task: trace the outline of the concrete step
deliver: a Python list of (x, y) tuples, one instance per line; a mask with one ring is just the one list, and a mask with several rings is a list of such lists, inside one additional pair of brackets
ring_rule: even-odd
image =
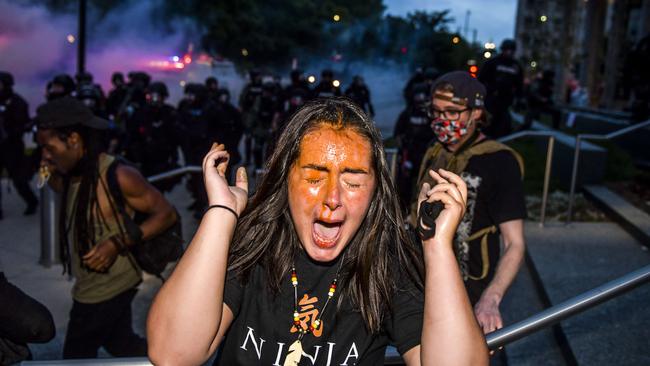
[[(565, 111), (567, 125), (580, 133), (601, 134), (606, 134), (628, 127), (634, 123), (629, 115), (626, 119), (623, 115), (619, 116), (598, 112), (572, 111)], [(650, 137), (650, 126), (616, 138), (612, 141), (617, 144), (620, 148), (630, 154), (635, 162), (642, 165), (650, 162), (650, 149), (647, 149), (647, 142)]]
[[(570, 365), (566, 358), (555, 334), (558, 331), (554, 328), (547, 328), (514, 342), (506, 347), (506, 354), (509, 366), (531, 366), (544, 365), (557, 366)], [(527, 318), (543, 310), (549, 306), (544, 300), (545, 294), (540, 294), (534, 279), (536, 275), (534, 265), (531, 260), (527, 259), (507, 293), (502, 302), (501, 310), (505, 326)]]
[(601, 209), (614, 220), (630, 234), (644, 245), (650, 248), (650, 215), (634, 206), (628, 202), (621, 196), (602, 185), (588, 185), (583, 187), (584, 192), (586, 197), (593, 201)]
[[(557, 304), (650, 263), (650, 256), (647, 249), (615, 223), (574, 223), (568, 226), (562, 224), (548, 225), (544, 228), (530, 224), (526, 226), (528, 249), (551, 303)], [(647, 305), (647, 301), (650, 296), (650, 285), (644, 285), (628, 293), (561, 322), (561, 327), (578, 365), (650, 365), (650, 309)]]

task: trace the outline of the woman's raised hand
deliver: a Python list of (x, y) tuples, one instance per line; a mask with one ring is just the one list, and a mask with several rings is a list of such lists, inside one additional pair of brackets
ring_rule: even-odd
[(223, 205), (231, 208), (236, 211), (239, 216), (246, 207), (248, 196), (248, 181), (245, 167), (238, 168), (236, 175), (236, 181), (235, 186), (228, 186), (228, 182), (225, 175), (229, 160), (229, 155), (223, 144), (213, 143), (211, 148), (204, 158), (202, 168), (203, 168), (204, 180), (209, 205)]
[(435, 221), (435, 235), (431, 240), (448, 243), (453, 242), (454, 237), (457, 227), (465, 213), (467, 201), (467, 187), (464, 181), (458, 175), (440, 168), (439, 172), (429, 171), (430, 176), (438, 183), (432, 188), (428, 183), (424, 183), (419, 194), (418, 201), (418, 212), (420, 206), (423, 201), (434, 202), (439, 200), (445, 207)]

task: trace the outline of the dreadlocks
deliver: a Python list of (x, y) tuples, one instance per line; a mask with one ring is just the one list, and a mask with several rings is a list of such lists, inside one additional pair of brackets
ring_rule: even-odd
[[(60, 247), (60, 259), (64, 266), (64, 273), (71, 270), (71, 260), (68, 240), (71, 228), (74, 227), (75, 249), (80, 257), (87, 253), (95, 244), (95, 229), (105, 227), (106, 220), (99, 207), (97, 188), (100, 176), (99, 167), (99, 156), (105, 149), (104, 139), (101, 131), (80, 125), (75, 125), (56, 129), (57, 135), (61, 140), (65, 140), (74, 132), (78, 133), (83, 141), (84, 151), (83, 157), (79, 160), (76, 166), (64, 178), (64, 186), (60, 211), (59, 229), (60, 237), (59, 243)], [(71, 177), (80, 176), (80, 182), (76, 200), (71, 206), (71, 214), (67, 213), (67, 202)]]

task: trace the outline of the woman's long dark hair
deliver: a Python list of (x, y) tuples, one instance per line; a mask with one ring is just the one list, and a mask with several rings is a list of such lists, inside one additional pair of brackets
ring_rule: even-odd
[(379, 131), (361, 109), (348, 99), (342, 98), (317, 99), (306, 104), (291, 117), (280, 137), (275, 150), (266, 165), (267, 171), (238, 223), (231, 246), (228, 269), (239, 275), (242, 281), (246, 282), (252, 269), (258, 264), (265, 268), (272, 292), (278, 294), (282, 280), (286, 280), (295, 257), (301, 246), (288, 209), (288, 182), (290, 169), (300, 155), (300, 144), (306, 134), (322, 126), (326, 126), (341, 130), (349, 129), (357, 133), (370, 143), (372, 152), (372, 165), (376, 178), (376, 188), (365, 218), (358, 230), (346, 247), (342, 272), (342, 297), (348, 298), (360, 312), (369, 330), (376, 333), (380, 330), (383, 317), (392, 297), (397, 289), (400, 273), (406, 272), (421, 289), (423, 282), (423, 268), (422, 261), (405, 230), (396, 191), (390, 176)]
[[(64, 176), (64, 186), (59, 218), (60, 252), (60, 259), (64, 266), (64, 273), (71, 270), (71, 259), (69, 249), (68, 237), (70, 229), (74, 227), (73, 233), (76, 244), (74, 248), (79, 256), (86, 254), (95, 243), (95, 234), (96, 223), (101, 223), (101, 228), (106, 226), (106, 218), (102, 215), (99, 205), (97, 191), (100, 176), (99, 167), (99, 156), (105, 149), (104, 135), (102, 131), (79, 125), (55, 129), (58, 138), (64, 141), (75, 131), (83, 140), (84, 154), (72, 171)], [(80, 177), (80, 182), (75, 202), (71, 205), (72, 215), (68, 219), (67, 204), (71, 175)]]

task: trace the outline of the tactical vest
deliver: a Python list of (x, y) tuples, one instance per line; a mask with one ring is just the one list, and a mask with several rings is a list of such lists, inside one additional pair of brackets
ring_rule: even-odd
[[(421, 164), (418, 176), (417, 186), (414, 192), (419, 193), (421, 187), (424, 183), (428, 183), (433, 187), (436, 183), (427, 172), (432, 169), (437, 170), (441, 168), (459, 175), (465, 170), (471, 158), (475, 156), (495, 153), (501, 151), (508, 151), (514, 156), (518, 163), (522, 178), (524, 177), (524, 162), (522, 157), (513, 149), (499, 142), (490, 139), (478, 141), (474, 137), (473, 141), (468, 141), (469, 146), (463, 146), (455, 152), (451, 152), (445, 149), (441, 143), (437, 143), (427, 149)], [(481, 254), (482, 268), (481, 273), (477, 275), (467, 274), (467, 277), (473, 280), (481, 280), (485, 278), (489, 271), (488, 235), (498, 232), (495, 224), (475, 231), (466, 238), (464, 242), (468, 243), (474, 240), (481, 238)], [(415, 221), (417, 217), (417, 195), (411, 205), (411, 212), (409, 216), (410, 224), (415, 228)]]

